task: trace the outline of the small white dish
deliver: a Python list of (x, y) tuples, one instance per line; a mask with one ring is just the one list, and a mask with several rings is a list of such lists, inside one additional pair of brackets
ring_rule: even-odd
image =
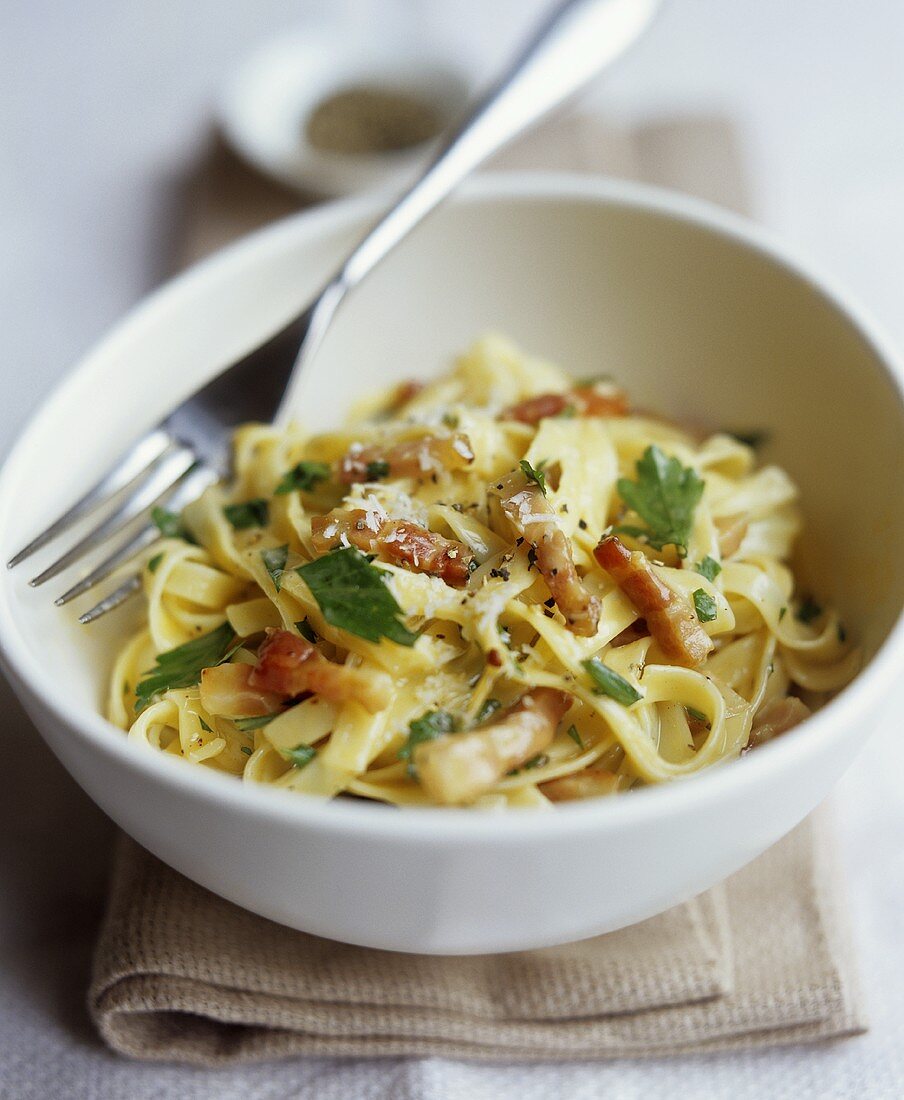
[(234, 148), (261, 171), (290, 186), (306, 192), (334, 196), (382, 188), (400, 191), (417, 177), (439, 145), (437, 138), (403, 150), (378, 153), (340, 154), (313, 147), (306, 137), (306, 123), (313, 110), (330, 95), (351, 87), (381, 87), (407, 93), (430, 106), (445, 126), (460, 120), (473, 90), (473, 80), (460, 65), (426, 47), (417, 50), (410, 44), (381, 37), (368, 43), (346, 33), (339, 24), (322, 24), (272, 39), (253, 52), (241, 65), (220, 100), (218, 112), (221, 130)]
[[(803, 545), (811, 582), (839, 611), (866, 659), (854, 682), (803, 725), (740, 760), (684, 781), (536, 813), (397, 808), (349, 800), (326, 802), (239, 780), (138, 746), (101, 716), (113, 652), (139, 614), (136, 601), (87, 629), (53, 606), (47, 588), (31, 589), (20, 571), (0, 572), (0, 657), (15, 689), (52, 749), (92, 798), (139, 843), (188, 877), (253, 912), (320, 936), (392, 950), (445, 954), (530, 949), (602, 933), (652, 916), (712, 886), (777, 841), (821, 801), (863, 744), (904, 665), (904, 576), (898, 559), (904, 539), (904, 402), (901, 360), (860, 310), (797, 263), (761, 229), (706, 204), (634, 184), (563, 175), (490, 175), (474, 178), (412, 234), (350, 295), (298, 391), (297, 415), (311, 426), (332, 426), (360, 392), (444, 369), (452, 355), (492, 326), (581, 375), (612, 370), (639, 404), (715, 424), (771, 428), (768, 458), (784, 466), (800, 485), (807, 522)], [(285, 322), (323, 283), (381, 207), (370, 197), (323, 206), (273, 225), (204, 261), (150, 297), (90, 352), (30, 421), (0, 472), (0, 550), (7, 558), (84, 489), (125, 445), (215, 372)]]

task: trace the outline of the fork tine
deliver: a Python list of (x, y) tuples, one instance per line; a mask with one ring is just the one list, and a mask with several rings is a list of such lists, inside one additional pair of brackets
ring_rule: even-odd
[[(112, 573), (123, 563), (160, 538), (159, 530), (152, 524), (148, 524), (127, 539), (82, 579), (54, 601), (57, 606), (62, 606), (86, 592)], [(197, 466), (186, 475), (167, 502), (172, 507), (178, 508), (197, 496), (217, 478), (208, 468)], [(134, 586), (114, 603), (108, 603), (107, 597), (79, 617), (81, 622), (91, 622), (115, 607), (140, 587), (140, 574), (136, 574), (129, 580), (138, 580), (138, 585)], [(116, 595), (127, 586), (123, 585), (111, 595)]]
[(142, 585), (140, 574), (135, 574), (130, 576), (127, 580), (88, 611), (79, 616), (79, 622), (83, 624), (91, 623), (105, 614), (119, 606), (138, 592)]
[(29, 582), (30, 587), (38, 587), (64, 570), (106, 539), (116, 534), (169, 491), (190, 469), (195, 462), (194, 453), (185, 448), (180, 447), (173, 450), (158, 463), (152, 473), (108, 516), (59, 558)]
[(33, 539), (7, 562), (7, 568), (13, 568), (71, 527), (75, 523), (149, 470), (152, 465), (164, 454), (171, 442), (168, 432), (158, 428), (153, 430), (132, 446), (116, 463), (113, 468), (90, 489), (68, 510)]

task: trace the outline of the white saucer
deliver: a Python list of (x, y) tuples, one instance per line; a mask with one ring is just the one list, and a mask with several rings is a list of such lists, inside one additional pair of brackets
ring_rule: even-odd
[(460, 118), (471, 95), (474, 81), (460, 65), (431, 51), (384, 41), (361, 42), (343, 34), (340, 26), (315, 26), (282, 35), (265, 43), (242, 63), (219, 101), (219, 123), (231, 146), (260, 170), (293, 187), (325, 195), (339, 195), (379, 188), (402, 188), (415, 179), (437, 147), (437, 141), (424, 143), (412, 149), (380, 154), (337, 154), (315, 149), (305, 140), (305, 120), (313, 108), (327, 96), (350, 86), (380, 84), (415, 94), (440, 112), (441, 117), (451, 122)]

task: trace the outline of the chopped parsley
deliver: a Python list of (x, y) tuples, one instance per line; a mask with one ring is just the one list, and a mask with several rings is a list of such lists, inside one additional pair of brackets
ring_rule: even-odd
[(160, 552), (148, 560), (147, 567), (150, 573), (154, 574), (157, 570), (162, 562), (164, 557), (164, 553)]
[(696, 572), (712, 582), (722, 570), (721, 564), (711, 556), (707, 555), (695, 567)]
[(443, 735), (455, 731), (457, 725), (454, 717), (449, 712), (442, 710), (429, 711), (409, 724), (409, 733), (404, 744), (398, 751), (398, 759), (408, 761), (408, 772), (413, 778), (416, 774), (413, 761), (414, 752), (418, 745), (434, 740)]
[(460, 423), (460, 419), (458, 415), (448, 412), (442, 414), (441, 421), (443, 425), (453, 430), (458, 428)]
[(313, 644), (316, 643), (317, 637), (314, 631), (309, 624), (307, 619), (295, 622), (295, 626), (301, 636)]
[(225, 506), (223, 510), (227, 520), (235, 530), (241, 530), (264, 526), (269, 522), (269, 508), (267, 500), (263, 498), (255, 498), (247, 501)]
[(511, 777), (516, 776), (523, 771), (530, 770), (547, 765), (550, 759), (547, 753), (539, 753), (525, 762), (524, 764), (507, 772), (507, 776)]
[(136, 714), (140, 713), (159, 696), (168, 690), (193, 686), (199, 683), (202, 669), (216, 666), (225, 661), (238, 646), (235, 633), (228, 622), (224, 622), (221, 626), (206, 634), (158, 655), (154, 669), (148, 670), (136, 688)]
[(816, 619), (822, 614), (822, 607), (818, 604), (808, 595), (803, 601), (797, 611), (795, 616), (797, 620), (805, 624), (809, 624)]
[(622, 705), (627, 707), (641, 699), (642, 695), (625, 679), (604, 664), (597, 658), (592, 658), (581, 663), (588, 673), (594, 685), (595, 693), (607, 695)]
[(281, 590), (282, 576), (285, 570), (288, 553), (288, 543), (280, 546), (261, 551), (261, 558), (278, 594)]
[(376, 460), (367, 463), (366, 470), (366, 476), (368, 481), (376, 481), (388, 476), (390, 472), (390, 464), (384, 460)]
[(685, 705), (685, 709), (688, 716), (709, 727), (709, 721), (706, 715), (701, 711), (693, 707)]
[(296, 571), (306, 583), (327, 622), (336, 627), (372, 642), (378, 642), (384, 637), (401, 645), (412, 647), (419, 636), (407, 629), (401, 619), (402, 611), (383, 579), (383, 573), (371, 564), (369, 558), (352, 547), (335, 551), (310, 563), (297, 567)]
[(716, 601), (703, 589), (701, 588), (694, 591), (693, 596), (694, 605), (698, 620), (701, 622), (712, 622), (717, 616), (718, 611)]
[(779, 612), (778, 621), (781, 622), (784, 618), (788, 610), (787, 606), (783, 606)]
[(501, 701), (495, 698), (490, 697), (484, 701), (476, 717), (476, 723), (480, 724), (488, 719), (502, 707)]
[(240, 746), (240, 751), (244, 754), (250, 756), (252, 755), (253, 751), (250, 747), (246, 746)]
[(571, 724), (567, 731), (568, 735), (583, 752), (586, 746), (580, 733), (575, 725)]
[(283, 750), (284, 757), (290, 761), (295, 768), (300, 770), (310, 764), (317, 754), (316, 748), (306, 744), (300, 744), (296, 748), (288, 750)]
[(180, 513), (176, 513), (159, 506), (152, 508), (151, 519), (164, 538), (179, 538), (190, 543), (195, 543), (194, 539), (186, 526)]
[(544, 468), (546, 465), (546, 460), (540, 461), (535, 469), (528, 460), (522, 459), (519, 463), (520, 468), (529, 481), (534, 482), (540, 489), (545, 497), (547, 493), (546, 477)]
[(212, 733), (214, 732), (204, 719), (199, 716), (199, 722), (202, 728), (205, 732)]
[(236, 727), (243, 732), (250, 732), (261, 728), (265, 726), (277, 716), (278, 712), (263, 715), (243, 718), (238, 718), (233, 720)]
[[(683, 466), (677, 458), (667, 455), (655, 445), (650, 445), (636, 464), (637, 479), (633, 481), (621, 477), (618, 482), (618, 491), (625, 503), (641, 517), (648, 527), (640, 531), (653, 547), (660, 549), (667, 545), (675, 545), (680, 555), (685, 555), (693, 523), (694, 511), (704, 491), (704, 482), (694, 469)], [(627, 533), (635, 534), (637, 530), (631, 529)]]
[(331, 469), (329, 465), (323, 462), (302, 460), (298, 462), (283, 474), (281, 479), (275, 490), (275, 495), (284, 495), (298, 490), (305, 491), (311, 491), (320, 483), (329, 479), (331, 475)]

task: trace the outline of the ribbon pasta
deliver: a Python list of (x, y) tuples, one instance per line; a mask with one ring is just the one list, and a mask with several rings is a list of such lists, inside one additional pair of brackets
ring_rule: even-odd
[[(577, 789), (606, 792), (679, 779), (741, 755), (790, 695), (812, 706), (850, 680), (859, 665), (836, 614), (800, 597), (788, 561), (800, 524), (794, 484), (778, 467), (756, 468), (753, 449), (722, 432), (704, 440), (650, 415), (596, 415), (613, 398), (606, 382), (583, 390), (558, 369), (526, 357), (502, 338), (484, 338), (438, 381), (372, 397), (346, 428), (322, 435), (251, 424), (236, 433), (233, 481), (209, 488), (182, 516), (193, 541), (169, 536), (154, 546), (144, 568), (147, 622), (120, 650), (112, 672), (107, 714), (141, 748), (318, 798), (353, 796), (405, 806), (427, 806), (436, 800), (419, 775), (420, 740), (450, 743), (464, 731), (489, 730), (544, 689), (566, 700), (564, 717), (550, 727), (545, 749), (497, 773), (466, 800), (476, 807), (546, 808)], [(593, 556), (598, 542), (610, 529), (651, 565), (654, 576), (683, 608), (696, 608), (709, 653), (698, 664), (670, 662), (642, 612)], [(398, 613), (398, 632), (373, 639), (353, 615), (344, 619), (306, 581), (305, 566), (324, 557), (323, 541), (334, 527), (342, 530), (338, 548), (366, 555), (357, 566), (380, 577)], [(632, 479), (651, 447), (703, 481), (683, 545), (657, 542), (630, 511), (619, 490), (620, 479)], [(580, 630), (564, 612), (562, 589), (537, 553), (536, 524), (519, 528), (491, 496), (516, 479), (538, 500), (590, 619)], [(277, 693), (261, 674), (267, 638), (290, 635), (298, 667), (330, 674), (325, 687)], [(210, 670), (222, 663), (250, 666), (234, 676), (250, 691), (231, 707), (212, 703)], [(222, 635), (224, 644), (205, 667), (174, 671), (177, 656)], [(348, 687), (364, 676), (392, 685), (378, 709)], [(343, 477), (349, 455), (373, 455), (365, 483)], [(434, 458), (451, 441), (466, 457), (449, 468)], [(141, 694), (149, 672), (161, 673), (160, 690)], [(544, 402), (558, 414), (530, 418)], [(461, 583), (462, 554), (472, 570)], [(251, 520), (240, 510), (253, 502)]]

